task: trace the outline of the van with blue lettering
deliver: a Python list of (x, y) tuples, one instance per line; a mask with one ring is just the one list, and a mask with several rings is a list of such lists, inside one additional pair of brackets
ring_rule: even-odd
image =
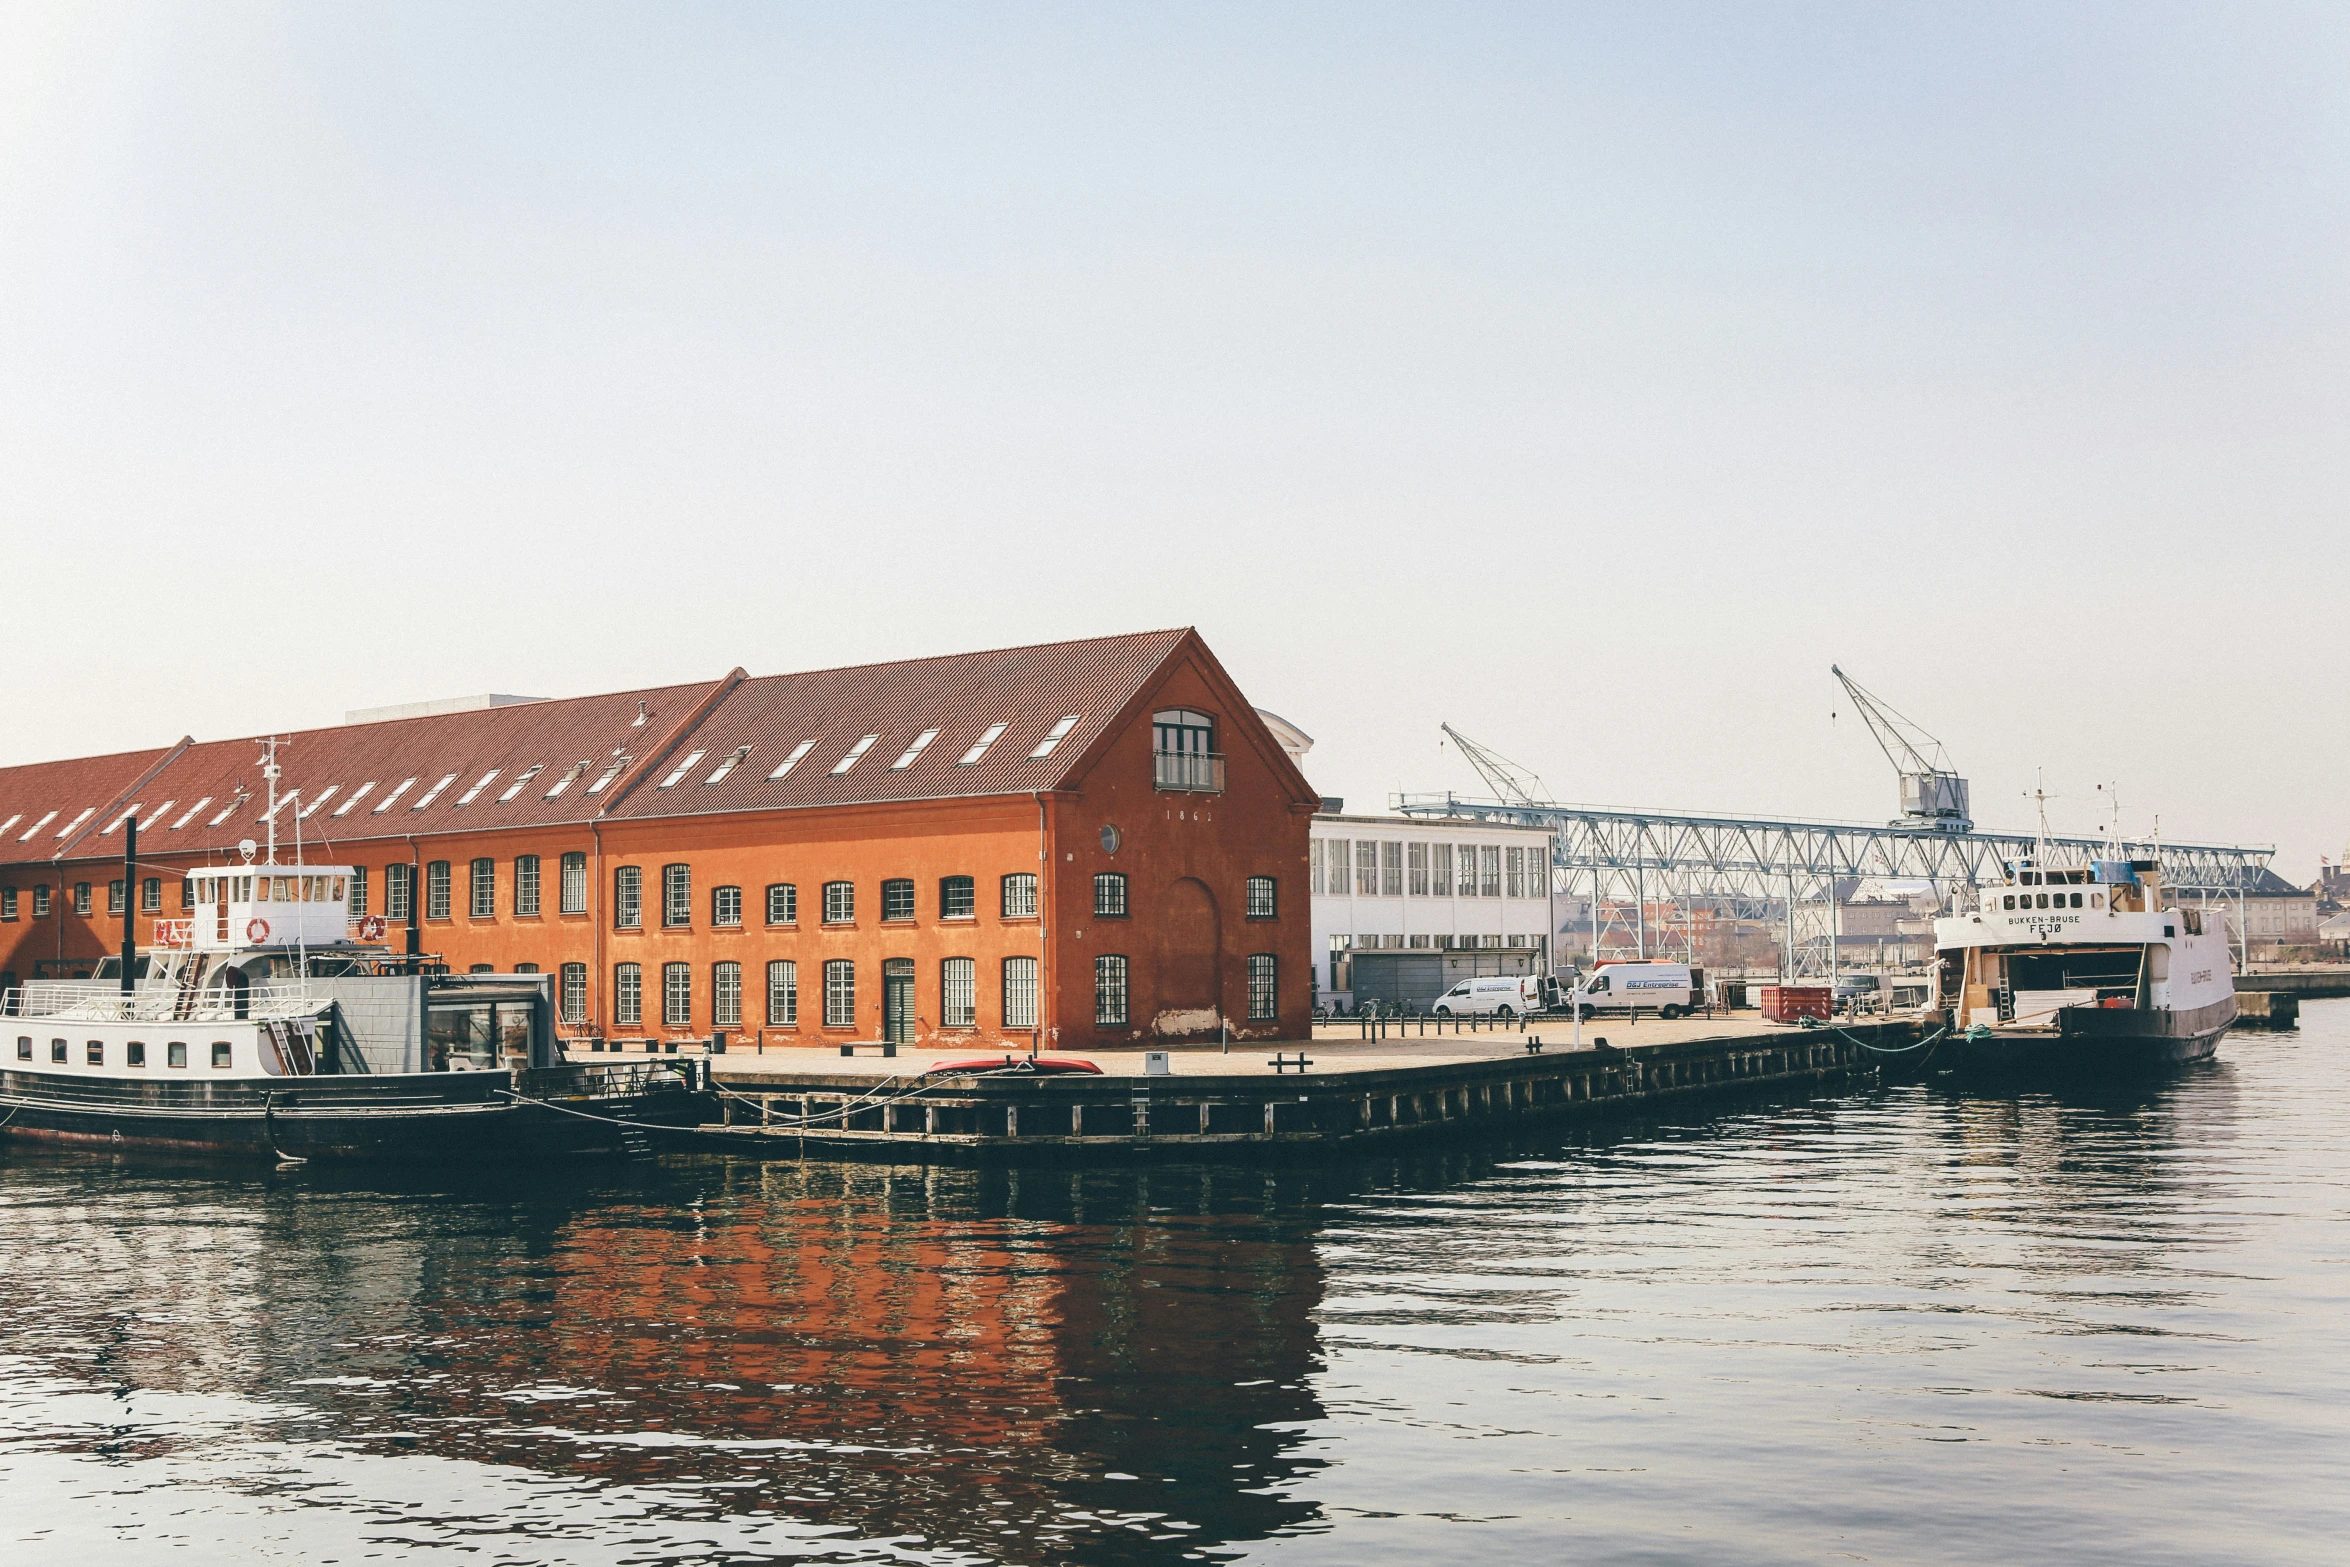
[(1602, 963), (1576, 985), (1570, 996), (1570, 1005), (1580, 1017), (1596, 1013), (1653, 1010), (1660, 1018), (1673, 1019), (1690, 1011), (1696, 998), (1703, 994), (1703, 971), (1682, 963), (1646, 961), (1610, 961)]

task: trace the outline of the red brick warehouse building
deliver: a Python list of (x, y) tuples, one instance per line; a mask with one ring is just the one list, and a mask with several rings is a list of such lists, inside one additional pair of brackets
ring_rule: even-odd
[[(1195, 631), (1175, 630), (859, 667), (496, 706), (296, 733), (280, 743), (279, 857), (355, 866), (354, 909), (405, 922), (418, 898), (423, 948), (456, 967), (553, 972), (565, 1032), (574, 1038), (679, 1039), (722, 1029), (780, 1044), (886, 1038), (937, 1045), (1103, 1047), (1136, 1040), (1306, 1037), (1311, 1006), (1306, 864), (1314, 791)], [(119, 946), (126, 916), (142, 944), (185, 908), (187, 871), (239, 861), (238, 840), (266, 836), (259, 740), (248, 738), (0, 770), (0, 981), (81, 973)], [(140, 875), (121, 884), (122, 818), (138, 815)]]

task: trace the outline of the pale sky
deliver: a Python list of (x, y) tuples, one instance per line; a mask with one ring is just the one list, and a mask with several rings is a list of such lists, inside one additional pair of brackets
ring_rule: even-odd
[(2100, 783), (2118, 785), (2131, 831), (2274, 845), (2295, 881), (2350, 839), (2350, 727), (2341, 722), (2350, 454), (2350, 9), (2339, 5), (1095, 6), (29, 6), (0, 0), (0, 558), (11, 704), (0, 763), (337, 722), (347, 708), (491, 690), (552, 696), (1195, 623), (1252, 697), (1317, 737), (1308, 776), (1358, 810), (1403, 790), (1479, 787), (1437, 732), (1446, 719), (1582, 802), (1882, 820), (1893, 777), (1827, 675), (1835, 660), (1946, 741), (1987, 825), (2026, 826), (2042, 769), (2059, 829), (2092, 827)]

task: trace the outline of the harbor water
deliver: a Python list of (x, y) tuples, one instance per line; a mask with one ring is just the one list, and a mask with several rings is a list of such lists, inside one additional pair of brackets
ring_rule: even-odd
[(0, 1151), (0, 1560), (363, 1563), (1073, 1562), (2094, 1563), (2339, 1562), (2350, 1522), (2350, 1001), (2319, 1001), (2295, 1034), (2231, 1034), (2216, 1061), (2128, 1087), (1983, 1089), (1940, 1080), (1678, 1105), (1668, 1117), (1583, 1124), (1329, 1167), (1234, 1165), (946, 1170), (685, 1157), (594, 1170), (366, 1175)]

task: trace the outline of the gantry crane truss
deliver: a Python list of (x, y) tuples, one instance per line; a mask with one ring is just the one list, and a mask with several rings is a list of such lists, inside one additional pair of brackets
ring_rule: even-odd
[[(1731, 917), (1780, 925), (1798, 978), (1832, 974), (1839, 945), (1838, 893), (1862, 878), (1931, 882), (1946, 908), (1966, 909), (1975, 889), (2004, 881), (2007, 861), (2042, 855), (2049, 864), (2077, 864), (2099, 859), (2157, 857), (2152, 842), (1910, 827), (1614, 810), (1528, 800), (1476, 799), (1445, 793), (1391, 796), (1390, 807), (1410, 816), (1467, 819), (1538, 827), (1555, 833), (1553, 884), (1561, 894), (1593, 900), (1595, 954), (1602, 957), (1664, 956), (1676, 945), (1669, 931), (1649, 929), (1649, 909), (1709, 907)], [(2266, 867), (2273, 848), (2167, 843), (2158, 846), (2166, 885), (2186, 896), (2237, 899), (2237, 929), (2243, 931), (2241, 898)]]

